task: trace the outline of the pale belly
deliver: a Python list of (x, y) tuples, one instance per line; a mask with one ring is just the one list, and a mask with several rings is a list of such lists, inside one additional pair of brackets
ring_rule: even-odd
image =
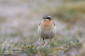
[(40, 28), (40, 27), (39, 25), (38, 30), (39, 34), (41, 38), (46, 39), (50, 39), (54, 37), (56, 33), (56, 26), (53, 28), (52, 29), (48, 27), (46, 28)]
[(41, 31), (40, 34), (41, 38), (48, 39), (50, 39), (54, 37), (55, 35), (56, 34), (52, 31)]

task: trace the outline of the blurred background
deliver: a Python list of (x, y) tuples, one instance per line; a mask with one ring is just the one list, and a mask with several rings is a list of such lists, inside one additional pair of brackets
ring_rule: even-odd
[[(85, 0), (0, 0), (0, 56), (85, 56), (85, 25)], [(39, 37), (37, 33), (37, 27), (40, 22), (40, 21), (44, 15), (49, 15), (53, 17), (56, 23), (57, 29), (56, 37), (52, 39), (54, 40), (51, 42), (43, 48), (36, 49), (35, 44), (36, 46), (35, 41), (36, 43), (39, 39)]]

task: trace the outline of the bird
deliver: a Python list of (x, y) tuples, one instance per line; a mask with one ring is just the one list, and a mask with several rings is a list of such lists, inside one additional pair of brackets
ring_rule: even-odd
[(51, 39), (50, 40), (55, 37), (56, 33), (56, 26), (55, 22), (54, 22), (52, 17), (50, 16), (43, 16), (41, 21), (38, 27), (38, 31), (40, 38), (41, 39), (42, 39), (45, 44), (45, 40), (47, 39)]

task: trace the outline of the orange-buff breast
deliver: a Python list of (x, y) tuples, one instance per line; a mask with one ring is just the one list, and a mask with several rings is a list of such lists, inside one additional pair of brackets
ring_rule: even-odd
[(54, 25), (52, 20), (43, 20), (42, 19), (41, 24), (40, 26), (42, 30), (49, 30), (53, 29)]

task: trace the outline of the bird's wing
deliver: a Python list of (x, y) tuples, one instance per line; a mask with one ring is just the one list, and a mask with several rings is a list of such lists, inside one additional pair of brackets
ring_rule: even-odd
[(39, 23), (38, 28), (38, 34), (41, 32), (40, 25)]
[(56, 33), (56, 25), (54, 25), (54, 27), (53, 32)]
[(53, 22), (54, 26), (53, 32), (56, 33), (56, 22), (55, 21)]

